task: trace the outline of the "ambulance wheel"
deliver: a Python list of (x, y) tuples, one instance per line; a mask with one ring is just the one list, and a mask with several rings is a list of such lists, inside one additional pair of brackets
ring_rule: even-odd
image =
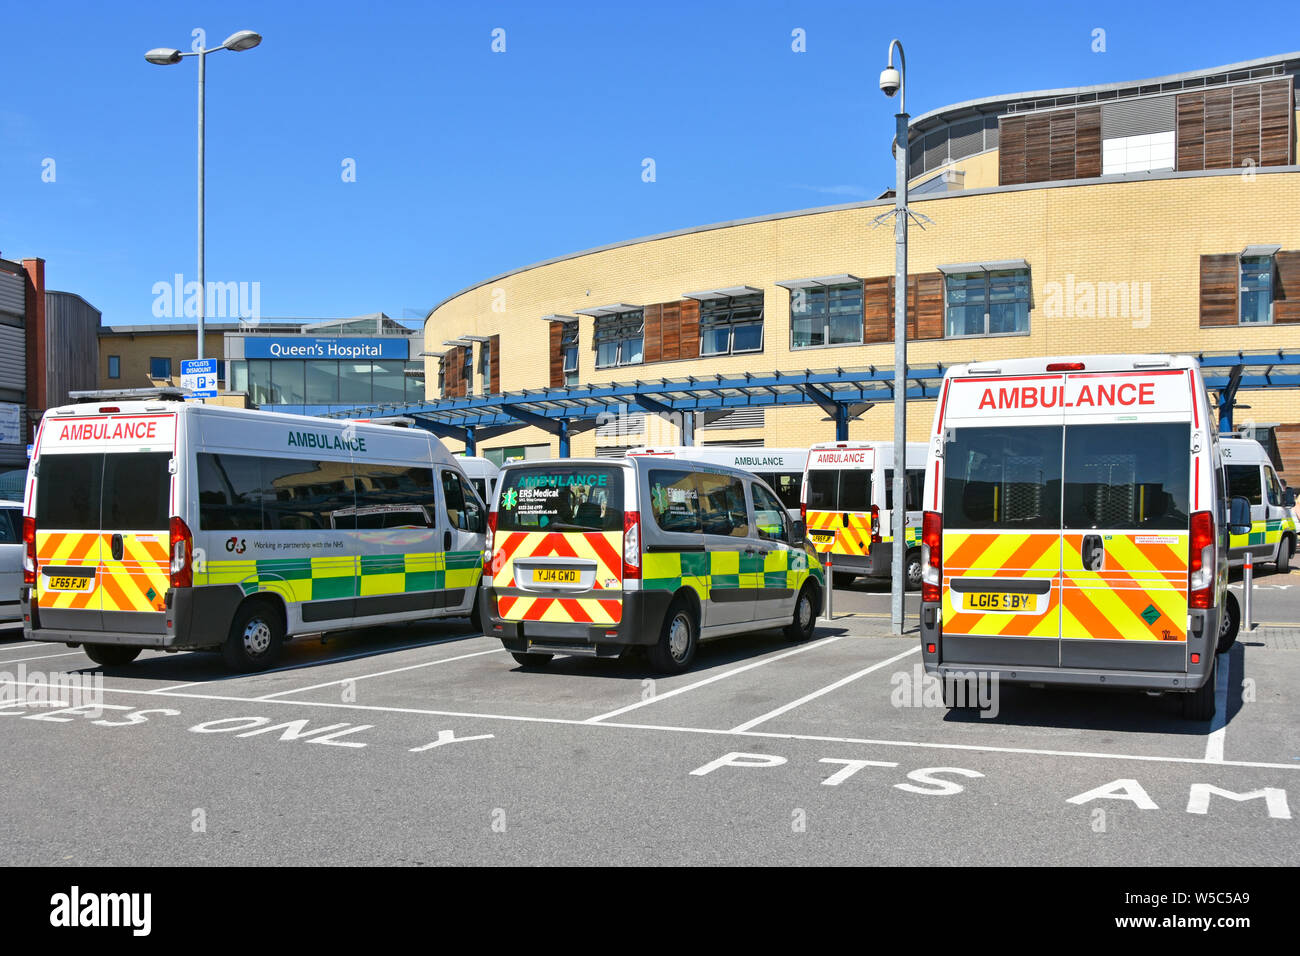
[(698, 645), (698, 628), (697, 619), (691, 607), (684, 600), (677, 600), (671, 604), (665, 616), (658, 642), (647, 649), (652, 668), (661, 673), (678, 673), (686, 670), (693, 661)]
[(817, 617), (820, 609), (820, 593), (817, 587), (810, 583), (805, 583), (798, 596), (794, 610), (792, 623), (786, 626), (784, 630), (785, 637), (792, 642), (805, 642), (813, 636)]
[(833, 572), (832, 577), (834, 588), (847, 588), (857, 579), (858, 575), (850, 572)]
[(235, 615), (228, 638), (222, 647), (222, 655), (228, 667), (239, 672), (250, 672), (263, 670), (270, 667), (279, 659), (282, 649), (285, 629), (280, 613), (274, 605), (264, 599), (245, 603)]
[(515, 660), (523, 669), (530, 669), (540, 667), (549, 663), (553, 658), (554, 654), (531, 652), (512, 652), (512, 656)]
[(917, 549), (907, 551), (905, 559), (906, 591), (916, 591), (921, 588), (922, 578), (921, 550)]
[(1217, 658), (1216, 656), (1211, 665), (1209, 674), (1204, 684), (1195, 691), (1183, 694), (1182, 707), (1182, 714), (1185, 719), (1197, 721), (1203, 721), (1210, 720), (1216, 713)]
[(1275, 566), (1276, 572), (1280, 574), (1288, 574), (1290, 569), (1289, 564), (1293, 549), (1292, 539), (1287, 536), (1283, 536), (1279, 544), (1279, 548)]
[(1236, 640), (1238, 634), (1241, 618), (1241, 612), (1239, 603), (1233, 591), (1226, 591), (1219, 634), (1217, 640), (1216, 653), (1225, 653), (1232, 647)]
[(470, 610), (469, 619), (472, 628), (481, 635), (483, 631), (482, 620), (478, 600), (476, 598)]
[(83, 651), (92, 661), (101, 666), (120, 666), (128, 664), (135, 660), (141, 652), (141, 648), (120, 645), (94, 644), (89, 643), (83, 645)]

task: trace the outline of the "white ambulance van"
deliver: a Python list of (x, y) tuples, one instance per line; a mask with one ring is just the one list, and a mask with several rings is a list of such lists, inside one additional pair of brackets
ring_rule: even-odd
[[(801, 491), (802, 513), (811, 543), (821, 553), (831, 552), (834, 583), (842, 586), (863, 575), (887, 579), (891, 576), (892, 550), (895, 538), (893, 527), (893, 486), (895, 459), (893, 442), (844, 441), (815, 444), (809, 450)], [(920, 505), (927, 446), (923, 443), (908, 443), (905, 482), (906, 491), (905, 564), (908, 590), (919, 589), (921, 582), (920, 546), (921, 514)]]
[(456, 461), (466, 475), (480, 497), (485, 503), (493, 500), (495, 486), (500, 469), (487, 458), (473, 456), (457, 455)]
[(737, 445), (706, 445), (702, 446), (675, 446), (641, 447), (628, 450), (627, 455), (678, 459), (710, 463), (743, 469), (763, 480), (775, 493), (793, 517), (798, 517), (801, 509), (800, 488), (808, 456), (808, 448), (772, 448)]
[(946, 374), (934, 421), (924, 491), (921, 647), (927, 672), (944, 678), (945, 695), (970, 674), (995, 675), (1002, 681), (1179, 693), (1186, 718), (1205, 720), (1214, 713), (1216, 653), (1232, 645), (1239, 620), (1236, 600), (1227, 589), (1227, 538), (1250, 523), (1248, 504), (1227, 498), (1221, 446), (1199, 367), (1192, 357), (1167, 355), (1113, 355), (997, 361), (953, 366)]
[(1249, 552), (1256, 567), (1265, 562), (1273, 563), (1277, 573), (1286, 574), (1296, 549), (1297, 529), (1293, 509), (1295, 502), (1294, 491), (1283, 489), (1268, 454), (1258, 441), (1241, 438), (1221, 438), (1221, 444), (1229, 496), (1244, 497), (1251, 504), (1251, 527), (1249, 533), (1230, 537), (1229, 564), (1235, 567), (1243, 564)]
[(23, 509), (24, 577), (21, 600), (25, 639), (80, 646), (100, 665), (126, 665), (144, 649), (220, 649), (230, 667), (244, 672), (272, 666), (287, 638), (365, 626), (475, 613), (487, 509), (439, 439), (424, 431), (155, 399), (103, 399), (47, 410), (36, 438)]

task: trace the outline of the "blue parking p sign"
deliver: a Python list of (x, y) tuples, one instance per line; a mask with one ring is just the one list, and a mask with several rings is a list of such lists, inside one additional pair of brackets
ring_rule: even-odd
[(217, 393), (218, 371), (216, 359), (197, 359), (193, 360), (183, 360), (181, 364), (181, 386), (191, 391), (193, 397), (215, 397)]

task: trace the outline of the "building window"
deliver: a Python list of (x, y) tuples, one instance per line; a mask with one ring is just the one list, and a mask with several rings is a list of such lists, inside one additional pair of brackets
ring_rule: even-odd
[(171, 357), (151, 357), (149, 366), (150, 370), (150, 377), (154, 379), (167, 379), (171, 377)]
[(946, 336), (953, 337), (1027, 333), (1029, 329), (1030, 286), (1028, 269), (1014, 269), (946, 274)]
[(564, 385), (569, 386), (575, 386), (579, 383), (578, 364), (578, 345), (579, 327), (577, 322), (564, 322), (562, 326), (561, 340), (560, 345), (563, 361)]
[(643, 362), (644, 321), (643, 310), (638, 310), (597, 317), (595, 326), (596, 368), (604, 368), (639, 364)]
[(482, 394), (489, 394), (491, 387), (491, 341), (484, 341), (479, 343), (479, 366), (480, 386)]
[(700, 355), (721, 355), (761, 351), (763, 347), (763, 294), (759, 293), (702, 300), (700, 307)]
[(474, 374), (473, 349), (473, 345), (467, 345), (462, 348), (462, 364), (463, 394), (467, 396), (473, 393)]
[(1274, 257), (1270, 256), (1242, 256), (1240, 260), (1240, 323), (1245, 324), (1270, 324), (1272, 319)]
[(109, 379), (120, 379), (120, 356), (116, 355), (108, 355), (107, 375)]
[(448, 397), (446, 393), (446, 356), (438, 357), (437, 386), (437, 393), (440, 397), (444, 398)]
[(796, 349), (823, 347), (828, 345), (859, 344), (863, 343), (863, 299), (861, 281), (837, 285), (818, 285), (791, 289), (791, 347)]

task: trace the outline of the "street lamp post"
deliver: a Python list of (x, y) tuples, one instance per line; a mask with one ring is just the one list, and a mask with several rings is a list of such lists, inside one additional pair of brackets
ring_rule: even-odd
[(197, 148), (198, 152), (197, 173), (198, 189), (197, 212), (197, 248), (199, 299), (197, 323), (197, 359), (204, 359), (206, 298), (205, 267), (205, 69), (206, 55), (223, 49), (239, 52), (258, 46), (262, 39), (260, 34), (246, 29), (230, 35), (219, 47), (198, 49), (188, 53), (169, 48), (150, 49), (145, 55), (146, 61), (158, 65), (171, 65), (188, 56), (198, 56), (198, 129)]
[[(891, 578), (891, 629), (894, 634), (902, 634), (904, 629), (904, 598), (906, 587), (906, 455), (907, 347), (906, 332), (908, 201), (908, 116), (905, 106), (905, 58), (901, 42), (895, 39), (890, 42), (886, 69), (880, 73), (880, 88), (887, 98), (899, 94), (899, 111), (896, 115), (895, 155), (896, 167), (895, 211), (894, 215), (896, 256), (894, 341), (895, 345), (894, 406), (894, 464), (891, 527), (893, 536)], [(893, 67), (894, 48), (898, 50), (899, 70)]]

